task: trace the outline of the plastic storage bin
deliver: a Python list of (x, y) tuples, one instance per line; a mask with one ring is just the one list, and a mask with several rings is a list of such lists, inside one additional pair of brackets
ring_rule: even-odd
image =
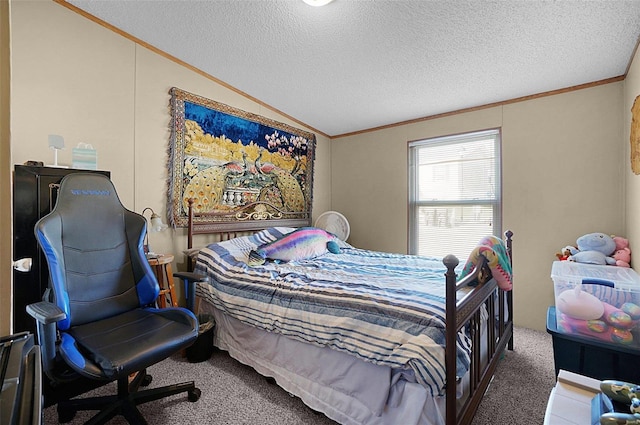
[(561, 368), (562, 369), (601, 380), (614, 379), (632, 383), (640, 384), (640, 369), (637, 365), (640, 359), (640, 350), (616, 344), (606, 343), (576, 335), (570, 335), (559, 332), (556, 323), (556, 310), (554, 306), (548, 308), (547, 317), (547, 332), (552, 335), (555, 370), (556, 376)]
[(556, 330), (560, 333), (573, 334), (607, 343), (640, 348), (640, 277), (633, 269), (614, 266), (596, 265), (564, 261), (555, 261), (552, 266), (551, 276), (554, 284), (556, 323)]

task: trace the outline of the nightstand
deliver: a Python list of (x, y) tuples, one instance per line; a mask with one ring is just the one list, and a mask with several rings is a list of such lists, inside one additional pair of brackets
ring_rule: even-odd
[(174, 259), (174, 256), (170, 254), (159, 254), (156, 256), (148, 259), (149, 264), (153, 267), (160, 287), (160, 291), (157, 302), (160, 308), (164, 308), (168, 306), (178, 307), (173, 280), (173, 274), (171, 266)]

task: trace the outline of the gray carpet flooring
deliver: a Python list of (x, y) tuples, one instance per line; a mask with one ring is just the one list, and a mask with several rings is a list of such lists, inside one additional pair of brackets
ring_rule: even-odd
[[(252, 369), (230, 358), (226, 352), (216, 351), (209, 360), (201, 363), (190, 363), (182, 356), (174, 356), (148, 369), (153, 378), (151, 387), (165, 385), (188, 380), (195, 380), (202, 393), (201, 399), (195, 403), (188, 402), (185, 395), (177, 395), (163, 400), (151, 402), (141, 406), (140, 410), (150, 424), (159, 424), (274, 425), (335, 425), (335, 422), (311, 410), (299, 400), (277, 386), (269, 383)], [(545, 332), (516, 328), (514, 335), (514, 351), (506, 353), (484, 398), (473, 422), (474, 425), (499, 425), (503, 424), (532, 425), (542, 425), (549, 393), (555, 384), (555, 377), (551, 336)], [(48, 407), (44, 413), (44, 424), (58, 424), (55, 407)], [(79, 412), (71, 424), (81, 424), (91, 417), (90, 412)], [(91, 392), (97, 395), (115, 391), (115, 385), (110, 384)], [(125, 424), (122, 418), (116, 417), (109, 424)]]

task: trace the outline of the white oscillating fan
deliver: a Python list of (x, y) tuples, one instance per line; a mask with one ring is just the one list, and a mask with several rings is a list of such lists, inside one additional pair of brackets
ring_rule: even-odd
[(315, 227), (321, 228), (335, 235), (341, 240), (346, 241), (350, 233), (350, 226), (348, 221), (345, 216), (338, 212), (334, 211), (328, 211), (321, 214), (315, 221)]

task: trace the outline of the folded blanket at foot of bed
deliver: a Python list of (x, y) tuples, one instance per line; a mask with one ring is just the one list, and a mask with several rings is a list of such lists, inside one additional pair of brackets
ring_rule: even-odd
[(500, 239), (494, 236), (487, 236), (482, 239), (474, 249), (469, 256), (460, 275), (459, 279), (461, 279), (470, 273), (478, 263), (480, 255), (486, 258), (490, 270), (499, 287), (504, 290), (512, 290), (512, 271), (510, 259), (504, 242)]

